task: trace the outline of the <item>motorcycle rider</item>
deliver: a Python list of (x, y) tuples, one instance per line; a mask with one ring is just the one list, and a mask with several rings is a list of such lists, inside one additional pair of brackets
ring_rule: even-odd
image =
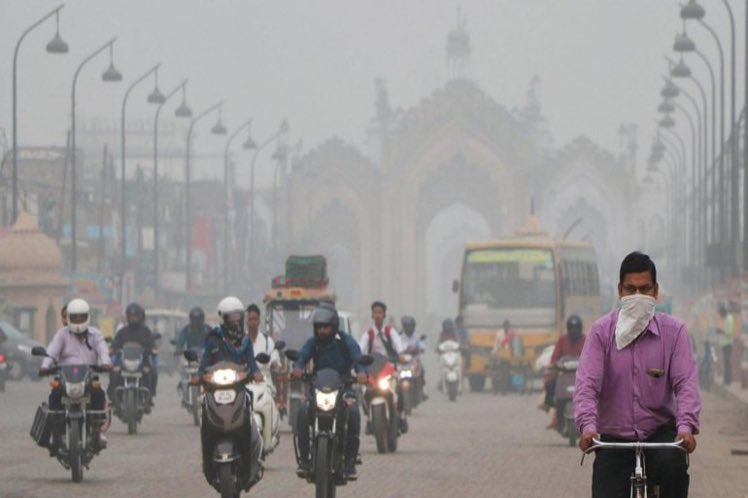
[[(263, 377), (256, 361), (252, 342), (244, 330), (244, 317), (245, 309), (243, 304), (236, 296), (227, 296), (218, 303), (219, 326), (212, 329), (205, 341), (203, 353), (199, 369), (199, 376), (204, 375), (207, 369), (213, 365), (222, 361), (227, 361), (244, 366), (253, 380), (257, 382), (262, 381)], [(201, 435), (203, 458), (203, 471), (208, 482), (212, 484), (215, 480), (213, 468), (211, 464), (213, 451), (213, 439), (207, 428), (207, 424), (201, 424)], [(261, 436), (252, 416), (248, 430), (248, 441), (261, 441)], [(251, 456), (246, 455), (245, 462), (251, 466)], [(257, 456), (259, 462), (259, 448)]]
[[(542, 408), (546, 411), (550, 410), (555, 404), (555, 392), (558, 375), (558, 371), (553, 368), (560, 358), (567, 356), (580, 357), (585, 341), (585, 337), (582, 332), (583, 330), (583, 323), (581, 318), (576, 314), (571, 314), (567, 320), (566, 325), (567, 333), (558, 339), (551, 357), (549, 372), (545, 380), (545, 396)], [(556, 424), (556, 415), (555, 412), (548, 428), (554, 428)]]
[[(80, 365), (97, 365), (105, 369), (110, 369), (112, 364), (106, 342), (101, 332), (90, 325), (90, 308), (88, 303), (82, 299), (73, 299), (68, 303), (67, 308), (69, 323), (58, 330), (53, 337), (47, 348), (47, 356), (44, 360), (39, 371), (39, 376), (49, 375), (51, 366)], [(89, 394), (90, 399), (88, 407), (92, 410), (104, 410), (106, 403), (106, 394), (101, 387), (96, 388), (89, 384), (86, 388)], [(52, 433), (52, 442), (49, 448), (50, 456), (55, 456), (59, 449), (64, 422), (62, 414), (54, 414), (54, 423)], [(65, 386), (59, 385), (51, 390), (48, 401), (50, 410), (63, 410), (62, 399), (64, 392)], [(107, 421), (103, 418), (95, 421), (92, 425), (96, 446), (99, 451), (106, 448), (107, 441), (101, 432), (102, 425)]]
[(181, 354), (185, 349), (202, 348), (208, 335), (210, 334), (211, 330), (210, 326), (205, 323), (205, 312), (200, 306), (194, 306), (189, 313), (189, 324), (183, 327), (180, 331), (175, 342), (175, 352)]
[[(416, 321), (411, 315), (406, 315), (401, 318), (401, 323), (404, 335), (403, 340), (405, 348), (405, 353), (411, 354), (416, 357), (420, 367), (420, 378), (421, 386), (425, 386), (425, 370), (420, 356), (425, 352), (425, 345), (422, 339), (415, 335)], [(428, 399), (424, 391), (422, 394), (424, 400)]]
[[(376, 301), (371, 304), (372, 319), (374, 323), (361, 337), (359, 341), (359, 346), (362, 353), (370, 355), (379, 354), (387, 357), (390, 362), (397, 364), (401, 355), (405, 349), (400, 333), (390, 324), (384, 324), (387, 308), (386, 304), (380, 301)], [(408, 429), (408, 423), (404, 411), (404, 405), (401, 394), (398, 389), (398, 401), (397, 405), (400, 415), (399, 420), (400, 428), (400, 432), (407, 433)], [(366, 431), (368, 435), (371, 433), (370, 423), (367, 421)]]
[[(345, 378), (354, 369), (356, 373), (356, 381), (360, 384), (367, 383), (367, 369), (359, 363), (362, 353), (358, 343), (350, 336), (339, 330), (339, 319), (337, 311), (332, 304), (321, 304), (312, 314), (313, 336), (306, 341), (300, 350), (298, 360), (294, 363), (291, 376), (297, 379), (301, 378), (303, 369), (312, 360), (314, 372), (321, 369), (332, 368)], [(356, 393), (350, 384), (346, 386), (346, 399), (351, 400), (348, 404), (348, 423), (347, 444), (345, 450), (345, 475), (353, 481), (357, 477), (355, 465), (360, 443), (360, 415)], [(301, 477), (306, 477), (311, 470), (311, 462), (307, 461), (310, 445), (307, 412), (313, 409), (311, 403), (314, 398), (310, 396), (308, 405), (302, 405), (298, 413), (297, 428), (299, 452), (303, 459), (297, 473)]]
[[(120, 357), (119, 353), (126, 342), (137, 342), (143, 349), (144, 353), (142, 379), (144, 384), (149, 390), (151, 394), (150, 405), (153, 406), (153, 399), (156, 395), (156, 389), (158, 380), (156, 348), (152, 332), (145, 323), (145, 310), (140, 304), (133, 302), (128, 305), (125, 311), (126, 325), (117, 331), (111, 345), (111, 349), (115, 356), (114, 360), (115, 366), (119, 364)], [(116, 368), (111, 375), (108, 390), (109, 397), (113, 398), (114, 389), (122, 384), (122, 379)], [(150, 412), (150, 407), (145, 407), (146, 413)]]
[(281, 366), (280, 356), (278, 352), (275, 348), (275, 343), (271, 337), (259, 331), (261, 313), (259, 307), (253, 303), (246, 307), (246, 319), (247, 333), (252, 342), (255, 353), (260, 353), (264, 352), (270, 356), (270, 362), (266, 365), (260, 365), (260, 369), (272, 387), (270, 371), (275, 370)]

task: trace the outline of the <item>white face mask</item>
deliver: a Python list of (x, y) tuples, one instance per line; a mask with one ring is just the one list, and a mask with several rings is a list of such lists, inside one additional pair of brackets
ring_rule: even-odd
[(616, 345), (618, 350), (623, 349), (636, 339), (646, 328), (654, 315), (656, 302), (655, 298), (647, 295), (639, 294), (625, 296), (620, 299), (621, 307), (619, 313), (615, 331)]

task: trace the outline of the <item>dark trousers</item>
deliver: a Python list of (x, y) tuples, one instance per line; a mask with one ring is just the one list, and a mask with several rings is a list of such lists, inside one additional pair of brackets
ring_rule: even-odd
[[(360, 444), (360, 430), (361, 420), (358, 401), (348, 407), (348, 419), (345, 456), (347, 460), (356, 458)], [(302, 405), (298, 413), (297, 426), (298, 442), (299, 452), (305, 464), (309, 464), (310, 440), (310, 427), (308, 414), (310, 410), (314, 409), (312, 403), (315, 397), (311, 395), (309, 404)]]
[(724, 385), (730, 385), (732, 381), (732, 364), (731, 364), (733, 345), (729, 344), (722, 346), (723, 360), (724, 369), (723, 376), (723, 381)]
[(557, 377), (555, 376), (548, 380), (545, 386), (545, 392), (544, 403), (546, 407), (550, 407), (554, 406), (555, 395), (555, 391), (557, 383)]
[[(597, 450), (593, 467), (592, 492), (592, 498), (628, 498), (630, 494), (630, 478), (634, 470), (635, 460), (633, 450)], [(660, 498), (687, 498), (690, 478), (688, 472), (688, 463), (686, 454), (681, 451), (673, 449), (645, 451), (645, 474), (649, 485), (660, 485)], [(645, 441), (650, 442), (673, 442), (677, 433), (674, 426), (663, 426)], [(625, 441), (619, 439), (602, 435), (601, 440), (610, 442)]]

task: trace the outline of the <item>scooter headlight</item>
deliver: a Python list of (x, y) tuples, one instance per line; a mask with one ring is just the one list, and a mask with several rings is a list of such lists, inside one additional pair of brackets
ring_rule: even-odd
[(408, 369), (404, 369), (399, 372), (399, 378), (402, 379), (409, 379), (413, 377), (413, 373), (412, 370)]
[(316, 399), (316, 404), (319, 409), (323, 411), (329, 411), (335, 408), (336, 400), (338, 395), (338, 391), (337, 390), (327, 393), (325, 393), (320, 391), (316, 391), (315, 395)]
[(390, 386), (390, 377), (384, 377), (380, 379), (379, 379), (377, 384), (379, 389), (383, 391), (389, 390)]
[(237, 381), (237, 372), (232, 369), (220, 369), (212, 372), (212, 383), (219, 385), (231, 385)]

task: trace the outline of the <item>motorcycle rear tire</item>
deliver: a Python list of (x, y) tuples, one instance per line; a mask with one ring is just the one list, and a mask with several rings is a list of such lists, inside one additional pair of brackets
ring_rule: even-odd
[(456, 400), (458, 387), (457, 389), (457, 382), (447, 382), (447, 389), (448, 397), (450, 402), (455, 402)]
[(126, 392), (124, 412), (127, 425), (128, 429), (128, 434), (132, 435), (137, 433), (137, 412), (135, 396), (135, 392), (131, 389)]
[(331, 440), (325, 437), (321, 437), (317, 439), (315, 463), (315, 482), (316, 498), (334, 498), (336, 494), (336, 486), (331, 471), (331, 460), (332, 456), (331, 445)]
[(72, 481), (77, 483), (82, 481), (83, 477), (83, 471), (81, 451), (80, 424), (75, 420), (68, 426), (69, 452), (69, 461), (71, 472)]
[(221, 463), (218, 468), (219, 484), (221, 498), (236, 498), (238, 497), (232, 469), (232, 463)]
[(375, 438), (378, 453), (383, 454), (387, 452), (387, 442), (388, 430), (387, 421), (385, 413), (385, 405), (382, 404), (371, 406), (372, 418), (372, 427)]

